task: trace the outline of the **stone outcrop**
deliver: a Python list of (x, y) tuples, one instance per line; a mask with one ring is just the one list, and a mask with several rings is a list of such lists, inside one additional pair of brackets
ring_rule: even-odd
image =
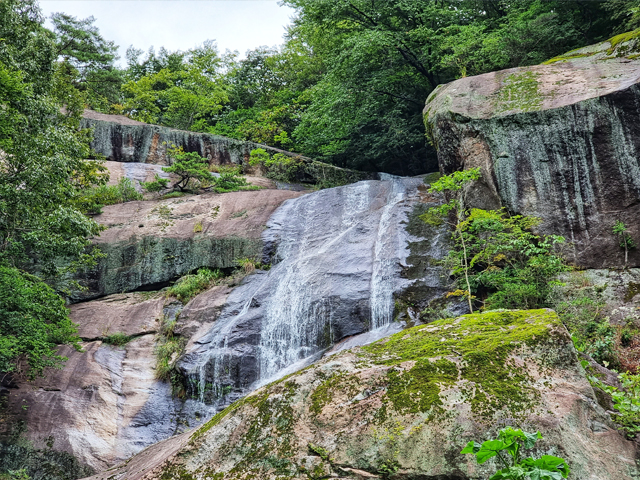
[(252, 149), (263, 148), (271, 155), (279, 153), (296, 159), (300, 164), (291, 180), (307, 183), (321, 183), (326, 186), (342, 185), (368, 179), (379, 179), (379, 174), (372, 172), (361, 172), (342, 168), (313, 160), (307, 157), (268, 146), (205, 133), (184, 131), (135, 121), (123, 116), (103, 114), (85, 109), (81, 123), (81, 128), (89, 128), (93, 130), (93, 139), (90, 145), (94, 151), (112, 162), (157, 164), (168, 165), (172, 163), (166, 149), (173, 145), (181, 147), (188, 152), (196, 152), (203, 157), (208, 159), (211, 165), (237, 164), (243, 166), (246, 173), (257, 173), (255, 168), (248, 166), (248, 160)]
[[(506, 207), (510, 211), (542, 218), (541, 232), (563, 235), (574, 247), (572, 260), (579, 265), (592, 268), (623, 265), (624, 254), (611, 228), (618, 219), (628, 226), (632, 237), (640, 239), (640, 135), (640, 29), (596, 45), (576, 50), (538, 66), (510, 69), (462, 79), (438, 87), (428, 98), (424, 112), (427, 129), (438, 150), (440, 168), (443, 173), (476, 167), (482, 170), (482, 181), (473, 187), (473, 204), (482, 208)], [(640, 266), (640, 250), (632, 250), (629, 259), (629, 266)]]
[[(183, 306), (154, 292), (119, 294), (71, 306), (71, 319), (79, 325), (79, 335), (83, 339), (81, 352), (69, 347), (62, 347), (59, 353), (69, 358), (62, 371), (53, 370), (34, 382), (12, 385), (7, 398), (8, 425), (24, 424), (23, 437), (37, 448), (70, 454), (82, 464), (100, 471), (126, 459), (148, 446), (182, 431), (189, 421), (180, 421), (184, 406), (182, 399), (172, 397), (170, 385), (156, 379), (156, 342), (161, 320)], [(227, 286), (216, 286), (187, 304), (175, 334), (188, 340), (202, 330), (210, 329), (230, 290)], [(110, 335), (126, 335), (131, 339), (123, 346), (108, 345)], [(42, 478), (67, 478), (66, 474), (49, 474)], [(208, 307), (206, 317), (196, 315), (204, 306)]]
[(167, 148), (173, 145), (183, 147), (185, 151), (196, 151), (202, 156), (209, 159), (212, 164), (242, 164), (249, 156), (251, 150), (260, 147), (272, 153), (289, 153), (262, 145), (210, 134), (185, 131), (139, 122), (124, 116), (103, 114), (85, 109), (80, 127), (93, 129), (92, 149), (110, 161), (147, 163), (169, 165), (170, 161), (167, 155)]
[(496, 468), (493, 460), (478, 466), (473, 456), (459, 454), (469, 440), (482, 441), (494, 437), (498, 428), (514, 424), (530, 431), (540, 430), (544, 439), (537, 444), (533, 455), (550, 454), (565, 458), (572, 470), (572, 477), (584, 480), (618, 479), (627, 480), (638, 477), (635, 446), (614, 429), (605, 411), (598, 404), (566, 330), (551, 310), (529, 311), (506, 311), (469, 315), (409, 329), (375, 343), (333, 355), (300, 372), (265, 387), (227, 408), (191, 434), (180, 436), (150, 448), (121, 467), (91, 478), (165, 479), (214, 478), (221, 480), (246, 478), (277, 479), (332, 478), (477, 480), (487, 478)]
[(74, 294), (75, 301), (134, 290), (142, 286), (152, 290), (200, 267), (223, 268), (235, 267), (238, 258), (256, 258), (262, 255), (261, 235), (267, 221), (276, 208), (284, 201), (299, 196), (301, 192), (267, 189), (220, 194), (210, 193), (163, 200), (138, 201), (104, 207), (102, 214), (95, 217), (95, 221), (107, 227), (94, 242), (106, 256), (98, 262), (97, 267), (82, 276), (82, 282), (89, 290)]

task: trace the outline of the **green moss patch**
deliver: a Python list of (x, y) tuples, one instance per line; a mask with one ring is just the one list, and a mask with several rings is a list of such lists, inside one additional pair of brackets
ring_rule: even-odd
[[(608, 40), (611, 46), (607, 51), (607, 55), (613, 55), (615, 52), (621, 54), (617, 56), (623, 56), (628, 53), (638, 53), (635, 51), (630, 51), (632, 50), (631, 46), (626, 46), (626, 48), (620, 48), (624, 44), (633, 40), (636, 40), (640, 38), (640, 28), (635, 30), (628, 32), (615, 36)], [(621, 50), (620, 52), (616, 52), (616, 50)]]
[(542, 97), (539, 90), (538, 74), (531, 71), (526, 71), (521, 73), (515, 73), (508, 76), (498, 94), (498, 103), (496, 109), (497, 113), (500, 113), (514, 110), (520, 112), (526, 112), (540, 110), (542, 106)]
[(400, 371), (393, 369), (388, 372), (387, 397), (394, 409), (401, 414), (423, 412), (442, 413), (441, 389), (456, 384), (461, 388), (464, 399), (470, 402), (472, 411), (477, 417), (486, 418), (505, 408), (514, 417), (522, 416), (537, 404), (538, 394), (530, 384), (526, 370), (512, 361), (511, 354), (523, 346), (533, 347), (550, 336), (550, 328), (561, 325), (555, 312), (543, 309), (528, 311), (504, 311), (467, 315), (454, 320), (441, 320), (428, 325), (415, 327), (363, 348), (363, 354), (370, 362), (397, 367), (404, 362), (415, 361), (415, 365), (408, 370)]

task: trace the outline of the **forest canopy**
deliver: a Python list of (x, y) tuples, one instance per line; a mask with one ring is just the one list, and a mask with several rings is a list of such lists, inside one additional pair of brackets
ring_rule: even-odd
[[(601, 41), (640, 24), (640, 0), (373, 0), (282, 0), (297, 12), (281, 47), (259, 47), (240, 57), (237, 52), (219, 53), (213, 40), (185, 52), (151, 49), (147, 54), (130, 46), (126, 56), (127, 66), (116, 71), (106, 61), (84, 70), (78, 81), (89, 94), (90, 107), (106, 113), (122, 113), (134, 119), (184, 129), (219, 134), (290, 150), (343, 167), (408, 175), (437, 169), (435, 152), (425, 139), (421, 113), (426, 98), (437, 85), (462, 77), (506, 68), (536, 64), (570, 50)], [(57, 35), (83, 26), (91, 32), (91, 19), (81, 21), (58, 14)], [(109, 43), (87, 34), (85, 38), (108, 58)], [(93, 74), (93, 83), (81, 79)], [(65, 18), (69, 26), (60, 24)]]

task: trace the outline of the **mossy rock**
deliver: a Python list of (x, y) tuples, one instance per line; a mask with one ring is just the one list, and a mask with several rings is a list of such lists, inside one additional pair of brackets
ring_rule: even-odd
[[(552, 310), (527, 311), (498, 311), (463, 316), (414, 327), (365, 347), (342, 352), (261, 389), (224, 410), (184, 440), (181, 449), (148, 472), (147, 478), (286, 479), (342, 477), (413, 479), (418, 478), (483, 479), (496, 470), (491, 461), (481, 466), (459, 452), (469, 440), (487, 440), (505, 425), (514, 425), (531, 431), (540, 430), (545, 439), (539, 443), (537, 454), (548, 453), (564, 457), (580, 479), (616, 478), (630, 480), (636, 473), (634, 447), (612, 428), (605, 412), (598, 405), (566, 331)], [(591, 434), (594, 423), (607, 430), (606, 437)], [(132, 468), (125, 473), (136, 475)]]

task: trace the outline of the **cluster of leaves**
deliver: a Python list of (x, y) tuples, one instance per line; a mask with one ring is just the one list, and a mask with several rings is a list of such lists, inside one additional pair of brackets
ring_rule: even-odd
[(462, 289), (454, 293), (465, 296), (468, 300), (470, 309), (473, 310), (472, 299), (482, 298), (485, 308), (536, 308), (545, 306), (557, 274), (567, 270), (565, 262), (555, 251), (555, 245), (565, 242), (562, 237), (536, 234), (531, 230), (541, 222), (538, 218), (516, 215), (510, 215), (504, 210), (494, 210), (468, 209), (465, 193), (469, 186), (481, 176), (477, 168), (442, 176), (431, 185), (430, 192), (446, 193), (450, 200), (439, 207), (434, 207), (421, 217), (425, 221), (431, 223), (447, 222), (452, 228), (453, 247), (444, 261), (459, 280)]
[(78, 201), (78, 206), (84, 213), (91, 214), (98, 214), (102, 213), (102, 207), (137, 200), (142, 200), (143, 196), (136, 189), (131, 179), (124, 177), (115, 185), (99, 185), (85, 190)]
[(81, 93), (69, 86), (63, 65), (57, 62), (59, 48), (50, 32), (43, 28), (43, 20), (35, 0), (5, 0), (0, 3), (0, 136), (0, 284), (0, 372), (23, 373), (30, 377), (40, 374), (48, 367), (59, 366), (64, 359), (56, 354), (56, 344), (78, 345), (75, 327), (70, 322), (65, 304), (58, 292), (67, 287), (64, 280), (70, 272), (95, 263), (99, 253), (91, 250), (89, 238), (99, 233), (101, 227), (78, 209), (78, 203), (86, 188), (103, 181), (100, 163), (84, 161), (89, 155), (87, 132), (79, 129), (79, 121), (84, 105)]
[(614, 407), (617, 411), (613, 416), (615, 420), (631, 440), (640, 433), (640, 375), (625, 372), (618, 375), (618, 378), (621, 384), (621, 388), (619, 388), (605, 384), (595, 376), (589, 376), (590, 382), (610, 395), (613, 401)]
[(163, 178), (156, 174), (154, 176), (154, 180), (149, 182), (141, 182), (142, 188), (151, 193), (159, 192), (168, 188), (169, 180), (168, 178)]
[(188, 275), (182, 277), (171, 287), (167, 291), (167, 296), (172, 296), (185, 303), (198, 294), (207, 289), (218, 280), (224, 277), (224, 274), (221, 270), (217, 269), (212, 270), (207, 268), (200, 268), (196, 274)]
[(561, 480), (568, 477), (570, 469), (565, 460), (556, 456), (544, 455), (537, 459), (530, 457), (522, 458), (522, 449), (533, 449), (538, 439), (542, 438), (540, 432), (528, 433), (521, 430), (508, 427), (499, 431), (498, 439), (485, 441), (481, 444), (471, 441), (467, 445), (460, 453), (465, 454), (474, 454), (478, 463), (482, 464), (493, 458), (497, 459), (502, 468), (492, 475), (488, 480)]
[(301, 159), (278, 153), (271, 155), (262, 148), (257, 148), (250, 152), (249, 164), (252, 166), (262, 165), (266, 171), (265, 176), (273, 180), (288, 182), (294, 182), (299, 171), (302, 165)]

